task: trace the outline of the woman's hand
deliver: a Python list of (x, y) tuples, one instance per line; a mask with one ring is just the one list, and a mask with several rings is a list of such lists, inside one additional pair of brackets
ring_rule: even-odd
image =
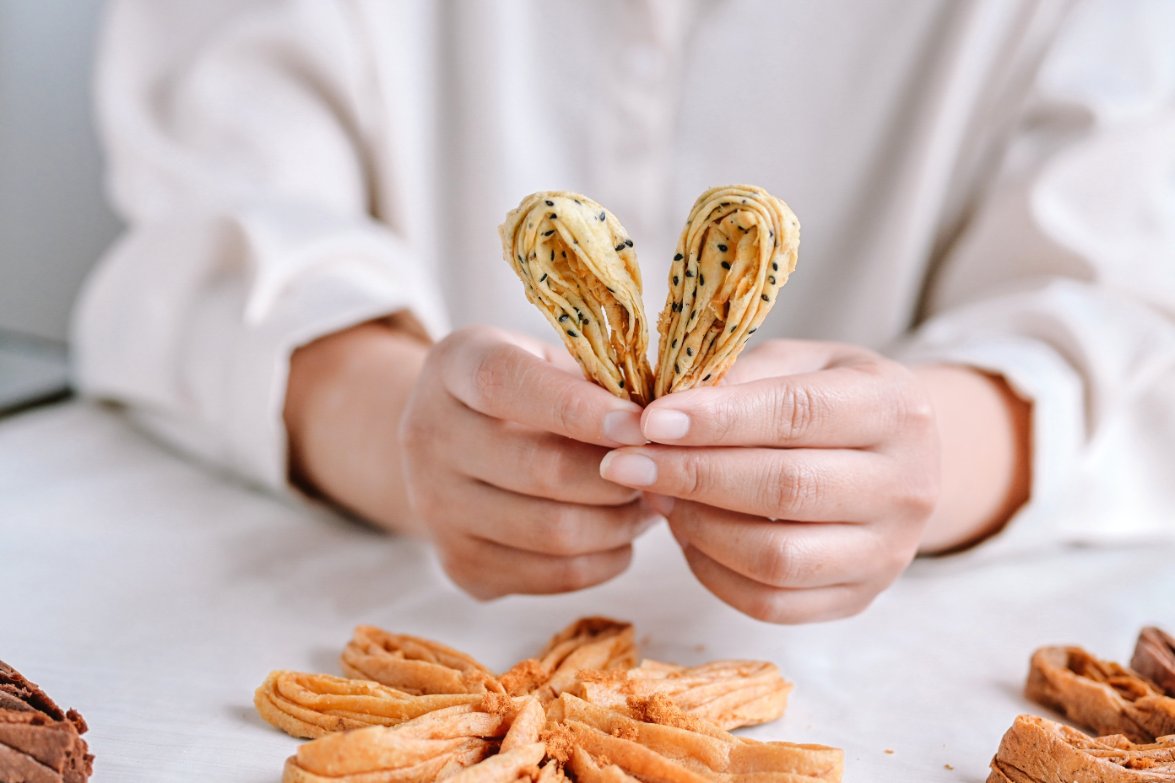
[[(614, 450), (603, 461), (600, 474), (615, 483), (656, 493), (651, 502), (664, 512), (693, 572), (716, 596), (751, 616), (773, 622), (803, 622), (847, 616), (861, 611), (908, 566), (918, 550), (940, 497), (940, 431), (932, 402), (935, 394), (914, 371), (867, 350), (847, 345), (798, 341), (773, 341), (741, 358), (724, 385), (672, 394), (651, 404), (642, 415), (642, 430), (652, 445)], [(979, 528), (955, 531), (961, 538), (943, 545), (957, 544)], [(982, 483), (982, 466), (975, 473)]]
[(619, 399), (587, 381), (562, 350), (497, 330), (480, 328), (458, 331), (431, 349), (402, 418), (399, 443), (403, 451), (404, 475), (410, 505), (437, 546), (444, 569), (457, 584), (475, 597), (491, 598), (510, 593), (552, 593), (579, 589), (611, 579), (626, 569), (631, 559), (631, 543), (657, 517), (641, 502), (640, 493), (600, 478), (599, 464), (610, 448), (642, 442), (639, 406)]

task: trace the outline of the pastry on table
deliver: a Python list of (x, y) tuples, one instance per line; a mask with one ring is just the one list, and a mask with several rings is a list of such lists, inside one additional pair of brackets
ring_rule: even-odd
[(1100, 735), (1121, 734), (1136, 742), (1149, 742), (1158, 737), (1175, 733), (1175, 699), (1167, 696), (1135, 672), (1114, 662), (1101, 660), (1079, 647), (1042, 647), (1033, 654), (1025, 692), (1027, 697), (1040, 704), (1055, 709), (1072, 721)]
[(1169, 697), (1175, 697), (1175, 638), (1158, 627), (1146, 627), (1140, 632), (1130, 666), (1141, 675), (1149, 679)]
[(0, 781), (17, 781), (33, 783), (84, 783), (91, 775), (93, 758), (82, 735), (89, 728), (80, 714), (74, 710), (63, 711), (41, 688), (0, 660)]
[(1019, 715), (1004, 735), (990, 765), (991, 771), (986, 783), (1170, 783), (1175, 780), (1175, 735), (1162, 738), (1153, 743), (1136, 744), (1120, 734), (1094, 738), (1067, 726), (1034, 715)]

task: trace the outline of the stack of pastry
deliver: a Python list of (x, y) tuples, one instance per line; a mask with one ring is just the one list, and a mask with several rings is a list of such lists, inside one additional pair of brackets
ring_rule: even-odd
[(770, 663), (726, 660), (691, 668), (638, 659), (631, 625), (602, 618), (584, 618), (558, 633), (535, 658), (527, 659), (498, 676), (470, 656), (434, 642), (361, 625), (341, 656), (346, 678), (282, 671), (272, 672), (254, 694), (257, 711), (268, 722), (294, 736), (313, 739), (286, 761), (284, 783), (423, 783), (442, 780), (460, 783), (585, 781), (683, 783), (710, 781), (757, 783), (810, 783), (841, 780), (843, 753), (838, 749), (817, 745), (754, 741), (729, 734), (728, 729), (767, 722), (782, 716), (791, 686)]
[(90, 778), (93, 756), (89, 754), (87, 745), (80, 735), (86, 732), (87, 726), (81, 715), (74, 710), (63, 711), (42, 689), (0, 660), (0, 781), (18, 783), (83, 783)]
[(1079, 647), (1043, 647), (1033, 654), (1025, 692), (1029, 698), (1064, 715), (1067, 719), (1101, 736), (1095, 737), (1037, 716), (1020, 715), (1004, 736), (993, 760), (988, 783), (1151, 783), (1175, 781), (1175, 639), (1156, 628), (1145, 628), (1139, 636), (1131, 668), (1099, 659)]

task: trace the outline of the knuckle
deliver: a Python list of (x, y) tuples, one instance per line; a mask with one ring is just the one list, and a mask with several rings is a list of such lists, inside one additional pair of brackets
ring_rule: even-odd
[(472, 372), (472, 406), (483, 411), (492, 409), (503, 388), (507, 385), (509, 369), (507, 358), (507, 349), (501, 346), (494, 346), (478, 354)]
[(555, 418), (562, 432), (569, 433), (579, 432), (584, 429), (584, 424), (588, 419), (589, 415), (588, 404), (581, 395), (565, 393), (559, 396), (554, 405)]
[(769, 488), (769, 501), (778, 512), (778, 517), (787, 517), (818, 505), (823, 494), (823, 490), (818, 472), (803, 462), (798, 461), (785, 464), (778, 470), (774, 488)]
[(606, 578), (595, 558), (585, 555), (566, 557), (556, 572), (557, 587), (560, 592), (568, 592), (580, 590), (594, 585)]
[(785, 443), (804, 439), (812, 430), (823, 412), (825, 406), (818, 394), (808, 387), (785, 382), (781, 387), (774, 401), (772, 416), (779, 440)]
[(897, 500), (899, 508), (908, 515), (920, 519), (930, 516), (936, 508), (938, 500), (938, 492), (937, 481), (927, 476), (913, 476), (901, 483)]
[(709, 483), (707, 468), (703, 459), (696, 453), (688, 450), (679, 457), (678, 468), (675, 472), (675, 483), (679, 492), (686, 497), (696, 497), (702, 495), (706, 490)]
[(756, 578), (764, 583), (777, 587), (783, 587), (797, 583), (803, 578), (805, 572), (804, 557), (800, 547), (790, 537), (777, 536), (766, 546), (759, 547), (754, 565)]
[(557, 556), (575, 556), (581, 554), (584, 546), (581, 521), (573, 510), (566, 507), (562, 507), (551, 515), (543, 530), (536, 535), (536, 541), (544, 553)]

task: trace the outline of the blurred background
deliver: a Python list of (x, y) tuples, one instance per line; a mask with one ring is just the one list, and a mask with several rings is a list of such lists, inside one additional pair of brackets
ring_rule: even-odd
[(86, 273), (117, 234), (119, 224), (103, 200), (99, 151), (91, 120), (91, 88), (94, 41), (102, 4), (99, 0), (0, 0), (0, 329), (10, 342), (22, 335), (62, 342), (67, 336), (70, 308)]

